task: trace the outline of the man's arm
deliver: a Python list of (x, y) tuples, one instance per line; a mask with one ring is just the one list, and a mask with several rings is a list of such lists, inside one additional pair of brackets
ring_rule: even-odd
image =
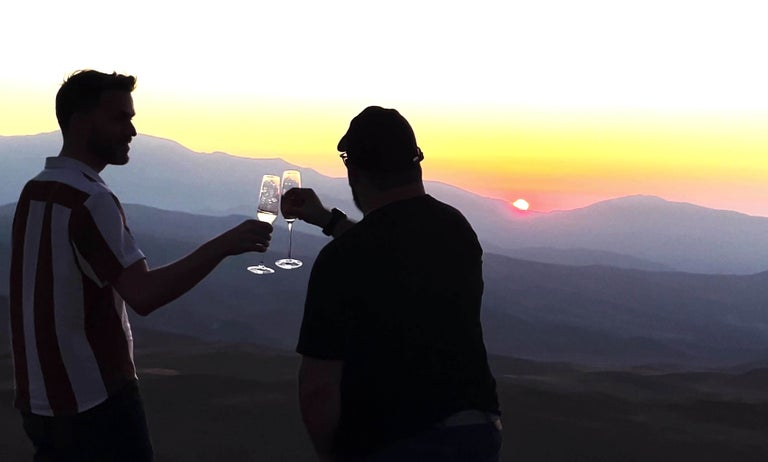
[(343, 366), (343, 362), (338, 360), (324, 360), (303, 356), (299, 372), (299, 403), (303, 421), (321, 461), (333, 461), (333, 445), (338, 427), (340, 414), (340, 385)]
[[(329, 223), (332, 217), (332, 212), (325, 207), (312, 189), (306, 188), (292, 188), (284, 193), (281, 199), (281, 211), (284, 216), (294, 216), (310, 224), (323, 228)], [(346, 218), (337, 222), (331, 231), (333, 237), (337, 237), (353, 226), (356, 223), (348, 218)]]
[(132, 309), (141, 315), (145, 316), (189, 291), (211, 272), (225, 257), (251, 251), (264, 252), (268, 246), (271, 237), (272, 225), (255, 220), (247, 220), (237, 226), (207, 242), (185, 257), (173, 263), (154, 269), (149, 269), (144, 259), (138, 261), (124, 270), (113, 283), (116, 290)]

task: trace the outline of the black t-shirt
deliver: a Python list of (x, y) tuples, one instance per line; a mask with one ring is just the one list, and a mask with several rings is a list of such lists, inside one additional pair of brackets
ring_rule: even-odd
[(480, 311), (483, 287), (482, 272), (482, 251), (476, 235), (462, 214), (452, 207), (426, 195), (389, 204), (366, 215), (364, 219), (322, 249), (312, 269), (297, 352), (313, 358), (344, 361), (341, 389), (341, 418), (337, 446), (343, 452), (367, 452), (392, 440), (416, 433), (460, 410), (473, 409), (498, 413), (496, 385), (488, 366), (480, 320)]

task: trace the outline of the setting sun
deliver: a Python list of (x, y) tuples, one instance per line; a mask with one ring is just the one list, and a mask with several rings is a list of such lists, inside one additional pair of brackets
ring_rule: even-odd
[(526, 200), (522, 199), (518, 199), (512, 203), (513, 206), (520, 210), (526, 211), (529, 207), (529, 203)]
[[(351, 117), (370, 104), (396, 108), (411, 122), (426, 156), (424, 179), (443, 182), (510, 205), (521, 196), (530, 197), (536, 212), (580, 208), (605, 199), (641, 194), (768, 217), (768, 165), (763, 158), (768, 149), (768, 94), (763, 86), (768, 76), (768, 63), (759, 59), (766, 36), (764, 2), (708, 2), (649, 0), (640, 9), (606, 1), (480, 2), (474, 4), (394, 1), (384, 10), (366, 6), (365, 2), (260, 2), (258, 20), (239, 2), (224, 0), (195, 9), (180, 1), (136, 2), (130, 13), (118, 6), (93, 7), (93, 0), (26, 2), (4, 2), (4, 17), (12, 18), (0, 30), (5, 65), (0, 76), (0, 136), (27, 135), (58, 130), (51, 101), (64, 77), (81, 68), (128, 73), (139, 77), (134, 97), (138, 132), (172, 140), (198, 152), (220, 152), (250, 158), (276, 158), (335, 177), (347, 175), (334, 150)], [(112, 22), (97, 20), (98, 14), (119, 15), (141, 34), (114, 34)], [(50, 45), (56, 37), (68, 37), (66, 53)], [(391, 30), (422, 30), (422, 34), (389, 34)], [(352, 57), (355, 65), (338, 68)]]

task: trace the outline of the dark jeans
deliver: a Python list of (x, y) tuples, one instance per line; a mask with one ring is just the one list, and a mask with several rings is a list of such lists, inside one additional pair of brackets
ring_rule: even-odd
[(362, 459), (341, 459), (345, 461), (366, 462), (499, 462), (502, 440), (501, 431), (492, 423), (481, 423), (483, 424), (464, 425), (431, 429), (424, 433), (398, 441), (379, 451)]
[(150, 462), (154, 460), (143, 404), (137, 383), (133, 382), (123, 390), (100, 405), (79, 414), (68, 416), (44, 416), (23, 412), (22, 417), (24, 429), (35, 447), (34, 462), (52, 462), (67, 461), (90, 462)]

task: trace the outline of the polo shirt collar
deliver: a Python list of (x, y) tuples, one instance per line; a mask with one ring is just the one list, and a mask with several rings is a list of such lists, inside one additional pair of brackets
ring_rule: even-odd
[(55, 157), (50, 157), (46, 158), (45, 165), (45, 169), (61, 169), (78, 170), (93, 180), (102, 184), (106, 184), (97, 172), (93, 168), (78, 160), (69, 157), (61, 156), (57, 156)]

